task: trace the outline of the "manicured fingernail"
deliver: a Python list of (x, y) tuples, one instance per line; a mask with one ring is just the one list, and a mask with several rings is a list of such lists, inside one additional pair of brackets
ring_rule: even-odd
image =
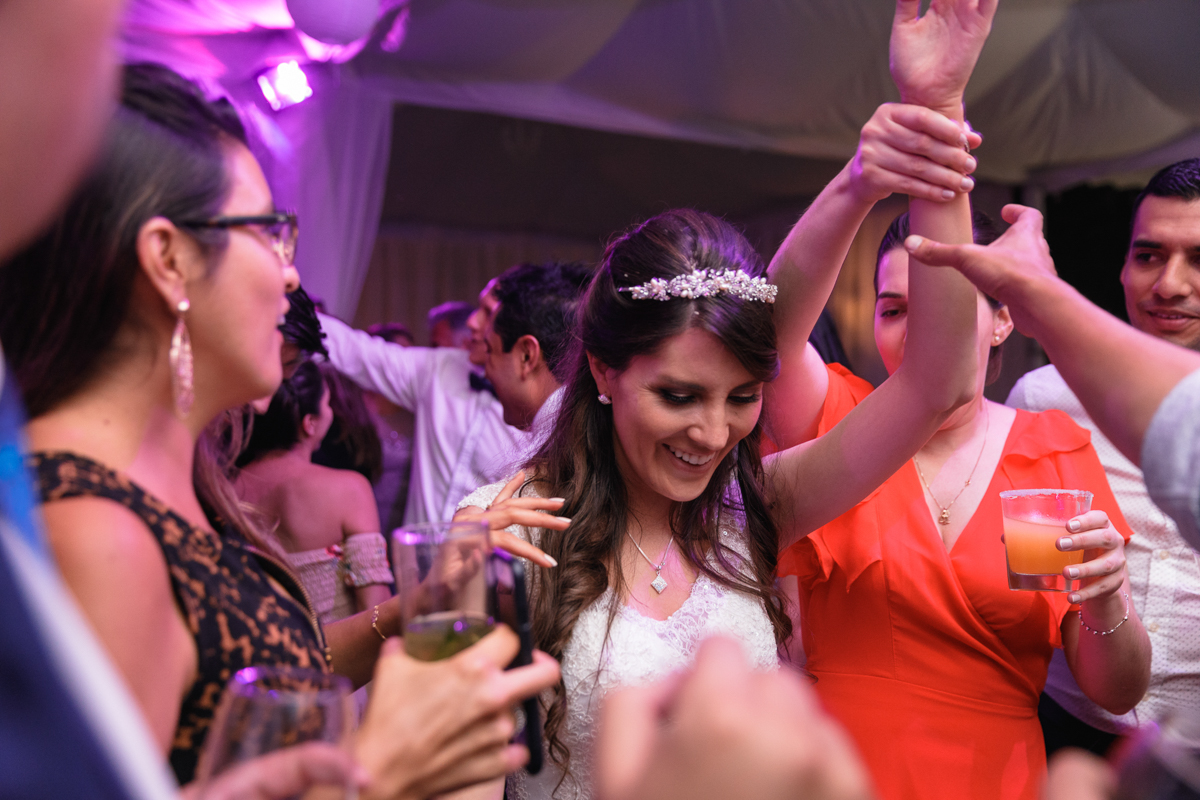
[(569, 525), (572, 521), (571, 518), (561, 517), (560, 518), (558, 518), (564, 521)]
[(977, 161), (974, 157), (968, 156), (966, 162), (966, 169), (969, 171), (974, 171), (977, 166)]
[(965, 191), (971, 191), (975, 185), (975, 181), (970, 177), (964, 177), (960, 183), (961, 188)]
[(546, 562), (552, 567), (557, 567), (558, 563), (556, 559), (546, 554), (545, 558)]
[(1073, 604), (1078, 604), (1080, 601), (1080, 595), (1077, 593), (1069, 593), (1068, 598), (1069, 602)]
[(1081, 523), (1077, 520), (1072, 520), (1067, 523), (1067, 528), (1073, 532), (1078, 532), (1081, 528)]
[(1067, 567), (1067, 576), (1073, 579), (1079, 577), (1080, 571), (1077, 567)]
[(942, 190), (941, 194), (942, 194), (943, 199), (950, 200), (956, 196), (954, 192), (950, 190)]
[(1063, 537), (1058, 540), (1057, 545), (1060, 550), (1068, 550), (1072, 547), (1073, 543), (1071, 537)]
[(549, 498), (549, 502), (565, 502), (565, 499), (560, 497), (551, 497), (553, 498)]
[(915, 235), (909, 235), (904, 241), (904, 245), (907, 250), (911, 252), (916, 251), (924, 243), (924, 239), (922, 237)]
[(960, 132), (959, 141), (959, 146), (965, 148), (969, 146), (968, 133), (964, 131)]

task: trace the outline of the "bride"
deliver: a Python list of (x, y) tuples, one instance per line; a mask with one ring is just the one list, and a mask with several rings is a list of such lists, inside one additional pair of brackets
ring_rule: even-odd
[[(557, 512), (571, 520), (565, 530), (517, 527), (493, 532), (503, 546), (551, 567), (530, 575), (535, 645), (561, 661), (563, 681), (547, 699), (547, 766), (537, 777), (518, 772), (510, 785), (517, 797), (588, 797), (595, 721), (603, 695), (613, 687), (651, 682), (687, 665), (700, 641), (719, 632), (740, 641), (750, 662), (763, 670), (777, 667), (777, 648), (790, 636), (791, 625), (775, 582), (777, 552), (857, 504), (900, 467), (972, 393), (975, 379), (975, 290), (956, 274), (912, 264), (910, 283), (910, 313), (906, 358), (896, 372), (826, 435), (763, 459), (760, 453), (762, 391), (779, 371), (775, 319), (818, 314), (824, 293), (800, 290), (784, 247), (773, 272), (788, 288), (788, 308), (774, 308), (777, 288), (766, 283), (763, 261), (733, 226), (706, 214), (678, 209), (655, 216), (611, 242), (580, 308), (576, 344), (560, 412), (549, 437), (512, 482), (480, 488), (460, 504), (462, 518), (559, 498)], [(963, 129), (936, 114), (900, 114), (881, 108), (890, 124), (866, 126), (857, 156), (835, 182), (861, 195), (911, 192), (913, 232), (937, 231), (959, 243), (971, 239), (970, 210), (962, 190), (969, 160), (960, 148)], [(960, 46), (968, 75), (984, 39), (970, 35)], [(979, 16), (985, 34), (991, 12), (961, 0), (961, 14)], [(952, 147), (927, 148), (931, 136)]]
[[(516, 775), (513, 786), (518, 797), (588, 797), (588, 769), (599, 699), (612, 687), (650, 682), (687, 665), (700, 641), (719, 632), (740, 640), (752, 664), (770, 670), (792, 629), (774, 581), (778, 548), (832, 519), (869, 493), (904, 462), (970, 393), (975, 371), (969, 334), (974, 328), (974, 291), (955, 275), (914, 265), (912, 302), (941, 309), (910, 322), (910, 360), (827, 436), (761, 460), (759, 450), (762, 389), (778, 372), (773, 309), (776, 289), (764, 280), (765, 266), (746, 240), (731, 225), (701, 212), (677, 210), (653, 217), (611, 243), (579, 312), (577, 349), (559, 417), (549, 438), (512, 482), (482, 487), (462, 502), (460, 516), (480, 516), (489, 508), (529, 503), (533, 497), (563, 499), (558, 512), (572, 521), (566, 530), (512, 528), (496, 537), (517, 552), (521, 541), (541, 549), (558, 566), (533, 573), (531, 586), (535, 644), (562, 662), (564, 678), (549, 704), (545, 729), (551, 763), (539, 776)], [(971, 237), (965, 199), (930, 210), (925, 219), (959, 240)]]

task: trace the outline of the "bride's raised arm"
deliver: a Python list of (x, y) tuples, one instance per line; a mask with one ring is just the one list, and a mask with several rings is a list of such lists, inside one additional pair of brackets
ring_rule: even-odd
[[(976, 290), (958, 275), (912, 261), (909, 276), (909, 318), (905, 359), (896, 372), (825, 436), (778, 454), (766, 462), (775, 512), (785, 546), (846, 511), (902, 466), (955, 409), (972, 397), (976, 379)], [(919, 16), (919, 0), (898, 0), (891, 41), (891, 69), (903, 101), (933, 110), (957, 126), (963, 123), (962, 93), (988, 33), (995, 10), (995, 0), (935, 0), (924, 16)], [(970, 207), (965, 194), (944, 202), (929, 200), (920, 192), (910, 196), (910, 217), (913, 234), (944, 236), (956, 243), (971, 242)], [(787, 342), (795, 353), (798, 324), (785, 304), (779, 329), (781, 348)], [(794, 280), (794, 290), (799, 290), (805, 279)], [(782, 270), (774, 279), (787, 283)], [(802, 411), (815, 415), (819, 405)]]

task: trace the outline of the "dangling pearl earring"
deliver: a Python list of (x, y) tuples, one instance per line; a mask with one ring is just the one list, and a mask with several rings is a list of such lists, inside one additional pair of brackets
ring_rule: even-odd
[(611, 405), (612, 401), (610, 397), (603, 393), (599, 393), (598, 398), (599, 402), (604, 405)]
[(171, 372), (173, 397), (177, 415), (182, 419), (186, 418), (190, 412), (194, 401), (194, 388), (193, 355), (189, 334), (183, 316), (190, 308), (190, 303), (185, 297), (176, 306), (177, 320), (172, 337), (169, 352), (169, 365)]

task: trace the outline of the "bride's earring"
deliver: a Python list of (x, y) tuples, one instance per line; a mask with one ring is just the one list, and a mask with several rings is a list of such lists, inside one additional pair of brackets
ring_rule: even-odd
[(183, 316), (190, 308), (190, 303), (185, 297), (176, 306), (177, 320), (172, 337), (169, 352), (169, 365), (171, 373), (173, 395), (176, 412), (181, 419), (185, 419), (190, 412), (194, 401), (194, 387), (193, 354), (189, 334)]
[(599, 402), (604, 405), (611, 405), (612, 401), (610, 397), (603, 393), (599, 393), (598, 398)]

